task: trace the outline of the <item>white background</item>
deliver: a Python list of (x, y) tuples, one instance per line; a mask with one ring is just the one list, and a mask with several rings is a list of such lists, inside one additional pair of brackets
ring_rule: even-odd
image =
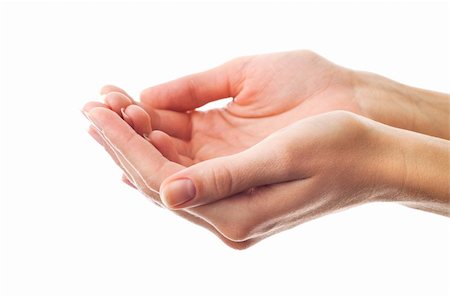
[(155, 206), (135, 191), (120, 182), (120, 172), (105, 153), (85, 132), (88, 124), (79, 111), (85, 101), (96, 99), (100, 87), (107, 83), (118, 84), (135, 96), (145, 87), (214, 66), (236, 56), (304, 48), (311, 49), (341, 65), (376, 72), (407, 84), (448, 93), (450, 80), (449, 5), (445, 3), (255, 3), (150, 3), (136, 2), (28, 3), (8, 2), (0, 5), (1, 139), (1, 199), (0, 212), (1, 234), (0, 293), (5, 296), (55, 297), (168, 296), (214, 297), (219, 296), (355, 296), (428, 297), (449, 295), (450, 264), (449, 219), (393, 204), (375, 204), (363, 206), (316, 220), (272, 237), (245, 251), (233, 251), (207, 231)]

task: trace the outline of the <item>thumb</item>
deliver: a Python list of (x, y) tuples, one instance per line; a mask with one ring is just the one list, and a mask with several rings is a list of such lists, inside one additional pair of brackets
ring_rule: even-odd
[(157, 109), (164, 109), (185, 112), (202, 106), (209, 102), (229, 97), (233, 97), (237, 95), (238, 91), (234, 82), (241, 81), (236, 77), (241, 75), (241, 72), (236, 70), (242, 68), (244, 58), (240, 59), (236, 59), (209, 70), (183, 77), (172, 81), (148, 88), (142, 91), (140, 97), (141, 102), (149, 105)]
[(264, 141), (240, 153), (208, 160), (204, 161), (182, 170), (165, 179), (161, 185), (160, 191), (162, 202), (168, 207), (172, 209), (191, 207), (207, 204), (256, 187), (296, 179), (298, 170), (296, 170), (293, 162), (290, 157), (292, 154), (287, 153), (287, 146), (280, 147), (273, 143), (269, 145)]

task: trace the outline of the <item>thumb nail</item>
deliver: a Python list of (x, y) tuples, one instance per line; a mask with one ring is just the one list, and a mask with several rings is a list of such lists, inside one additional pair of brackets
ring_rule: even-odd
[(175, 207), (187, 202), (191, 200), (195, 197), (196, 193), (195, 187), (193, 183), (190, 179), (179, 179), (173, 181), (169, 183), (162, 189), (161, 194), (161, 198), (164, 204), (169, 207)]

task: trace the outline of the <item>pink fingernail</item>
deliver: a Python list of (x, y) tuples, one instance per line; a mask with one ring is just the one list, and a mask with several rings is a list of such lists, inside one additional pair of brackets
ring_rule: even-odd
[(133, 128), (134, 128), (134, 124), (132, 118), (126, 114), (125, 108), (121, 108), (121, 110), (122, 118)]
[(151, 142), (150, 138), (148, 133), (143, 133), (142, 135), (144, 139), (145, 139), (149, 142)]
[(187, 202), (193, 199), (196, 195), (196, 189), (193, 183), (190, 179), (179, 179), (169, 183), (162, 189), (161, 194), (161, 198), (164, 204), (169, 207), (175, 207)]

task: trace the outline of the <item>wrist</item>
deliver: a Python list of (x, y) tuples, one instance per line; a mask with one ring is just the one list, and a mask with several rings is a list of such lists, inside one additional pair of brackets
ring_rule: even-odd
[(382, 125), (378, 126), (378, 155), (381, 160), (377, 166), (377, 184), (382, 187), (383, 191), (378, 199), (382, 201), (388, 201), (399, 202), (412, 207), (429, 211), (436, 213), (448, 215), (450, 208), (449, 202), (450, 196), (449, 175), (450, 171), (450, 155), (449, 146), (450, 142), (442, 139)]
[(450, 129), (448, 125), (448, 118), (450, 114), (450, 96), (446, 94), (420, 89), (404, 85), (381, 76), (367, 72), (355, 71), (353, 74), (353, 82), (355, 98), (360, 108), (363, 115), (376, 121), (392, 126), (421, 133), (446, 139), (450, 139)]

